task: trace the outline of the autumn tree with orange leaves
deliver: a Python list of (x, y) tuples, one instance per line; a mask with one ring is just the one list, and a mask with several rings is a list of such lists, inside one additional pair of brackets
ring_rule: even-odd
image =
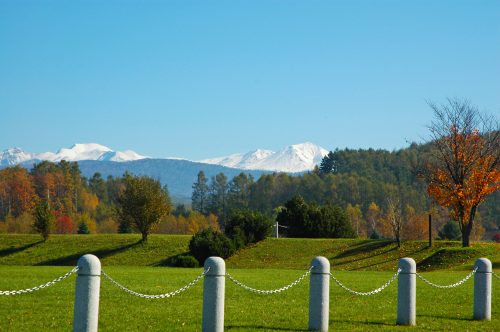
[(467, 248), (470, 244), (469, 238), (473, 229), (477, 208), (485, 199), (489, 195), (500, 188), (500, 134), (498, 120), (491, 116), (481, 114), (475, 106), (471, 105), (469, 101), (458, 99), (448, 99), (448, 103), (440, 105), (429, 103), (434, 112), (435, 118), (429, 128), (435, 149), (435, 153), (427, 165), (425, 175), (428, 182), (427, 192), (437, 203), (449, 210), (450, 216), (454, 221), (458, 222), (462, 235), (462, 246)]

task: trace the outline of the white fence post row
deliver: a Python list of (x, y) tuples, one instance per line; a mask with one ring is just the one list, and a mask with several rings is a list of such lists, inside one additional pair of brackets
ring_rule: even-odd
[(398, 291), (397, 314), (397, 325), (416, 325), (416, 262), (411, 258), (403, 258), (399, 260), (398, 268), (401, 269), (398, 278)]
[(313, 259), (311, 263), (312, 268), (310, 276), (309, 308), (309, 330), (327, 332), (329, 329), (329, 301), (330, 269), (330, 264), (328, 259), (324, 257), (318, 256)]
[(225, 263), (223, 259), (219, 257), (210, 257), (205, 260), (204, 267), (208, 271), (205, 275), (204, 279), (203, 300), (202, 325), (202, 332), (222, 332), (224, 329), (224, 307), (225, 285)]
[(477, 268), (474, 278), (474, 305), (473, 316), (474, 320), (491, 320), (491, 301), (492, 279), (492, 265), (491, 261), (486, 258), (478, 258), (475, 264), (475, 268)]
[(73, 328), (73, 332), (96, 332), (98, 329), (98, 318), (99, 300), (100, 286), (101, 264), (99, 260), (96, 256), (89, 254), (83, 256), (79, 259), (77, 264), (78, 268), (75, 291), (74, 315)]

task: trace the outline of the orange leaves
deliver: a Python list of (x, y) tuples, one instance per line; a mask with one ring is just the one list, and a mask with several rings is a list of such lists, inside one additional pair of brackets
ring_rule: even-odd
[(9, 214), (9, 213), (16, 217), (20, 215), (24, 212), (30, 212), (34, 207), (36, 200), (35, 190), (31, 180), (31, 177), (27, 171), (23, 168), (17, 166), (6, 168), (0, 171), (0, 216)]
[(486, 142), (477, 129), (470, 132), (461, 132), (455, 127), (451, 127), (449, 135), (440, 142), (447, 152), (443, 165), (431, 168), (430, 181), (426, 192), (439, 204), (450, 209), (452, 218), (465, 225), (469, 222), (472, 209), (480, 204), (487, 196), (500, 188), (500, 170), (493, 155), (484, 153)]

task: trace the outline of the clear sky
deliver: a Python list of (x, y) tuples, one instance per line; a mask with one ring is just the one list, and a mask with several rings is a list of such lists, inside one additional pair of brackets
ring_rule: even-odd
[(277, 150), (287, 145), (309, 141), (327, 148), (402, 148), (410, 141), (422, 141), (433, 116), (425, 100), (441, 102), (448, 97), (468, 98), (483, 111), (500, 115), (500, 1), (420, 0), (314, 1), (255, 0), (241, 1), (149, 1), (145, 0), (47, 1), (0, 0), (0, 149), (19, 147), (30, 152), (52, 151), (78, 143), (99, 143), (116, 150), (132, 149), (139, 153), (155, 157), (180, 157), (199, 159), (263, 148)]

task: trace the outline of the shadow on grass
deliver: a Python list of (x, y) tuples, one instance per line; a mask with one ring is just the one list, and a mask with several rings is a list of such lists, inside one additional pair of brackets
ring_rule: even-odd
[(441, 315), (433, 314), (425, 315), (427, 314), (416, 314), (417, 318), (420, 317), (432, 318), (431, 319), (437, 318), (445, 320), (467, 321), (474, 322), (472, 321), (477, 321), (472, 318), (473, 317), (466, 318), (468, 317), (453, 317)]
[(164, 259), (153, 265), (154, 266), (163, 266), (174, 267), (178, 267), (178, 264), (177, 264), (179, 257), (183, 256), (190, 255), (190, 252), (185, 252), (172, 256), (170, 256)]
[(73, 266), (77, 264), (78, 259), (82, 256), (86, 254), (92, 254), (96, 256), (100, 259), (119, 253), (136, 246), (143, 243), (141, 239), (139, 241), (129, 244), (109, 249), (102, 249), (98, 250), (81, 252), (74, 254), (62, 257), (47, 260), (36, 264), (38, 266)]
[(346, 323), (350, 323), (358, 325), (367, 325), (386, 326), (390, 326), (396, 328), (396, 324), (394, 323), (374, 322), (365, 321), (357, 320), (347, 320), (349, 321), (344, 320), (340, 320), (330, 319), (330, 326), (333, 327), (335, 326), (335, 323), (345, 324)]
[[(404, 255), (397, 255), (399, 256), (391, 259), (385, 259), (379, 262), (374, 262), (374, 263), (356, 267), (351, 269), (351, 270), (356, 271), (354, 270), (359, 270), (376, 266), (381, 265), (387, 264), (389, 262), (393, 262), (397, 263), (398, 262), (400, 258), (405, 257), (412, 257), (411, 256), (427, 249), (429, 247), (425, 245), (420, 248), (416, 250), (405, 252)], [(362, 258), (362, 259), (357, 260), (353, 260), (349, 262), (345, 262), (335, 263), (332, 265), (341, 265), (354, 262), (359, 261), (377, 256), (393, 251), (397, 250), (399, 248), (396, 246), (394, 247), (386, 250), (377, 254)]]
[(292, 329), (284, 328), (274, 327), (259, 325), (229, 325), (225, 326), (225, 330), (238, 329), (259, 330), (265, 330), (284, 331), (310, 331), (307, 329)]
[[(333, 258), (338, 259), (345, 258), (345, 257), (358, 255), (365, 252), (370, 252), (384, 247), (391, 244), (394, 244), (394, 241), (390, 240), (382, 240), (376, 241), (370, 240), (366, 240), (351, 246), (352, 248), (344, 251)], [(365, 259), (365, 257), (362, 258)]]
[(2, 257), (17, 253), (25, 250), (35, 246), (39, 244), (44, 242), (43, 240), (39, 240), (39, 241), (21, 246), (19, 247), (13, 247), (5, 249), (0, 250), (0, 257)]

